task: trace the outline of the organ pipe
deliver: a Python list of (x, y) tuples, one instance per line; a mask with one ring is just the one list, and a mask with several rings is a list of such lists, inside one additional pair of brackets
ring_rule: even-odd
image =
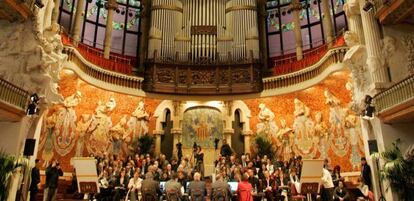
[[(161, 58), (168, 59), (176, 58), (183, 61), (194, 62), (207, 59), (213, 61), (218, 60), (223, 61), (231, 58), (227, 58), (230, 52), (234, 60), (245, 60), (249, 58), (252, 50), (254, 59), (258, 59), (259, 55), (259, 50), (257, 14), (257, 5), (256, 0), (153, 0), (151, 10), (151, 30), (150, 37), (149, 58), (156, 50)], [(162, 40), (160, 46), (157, 40)]]

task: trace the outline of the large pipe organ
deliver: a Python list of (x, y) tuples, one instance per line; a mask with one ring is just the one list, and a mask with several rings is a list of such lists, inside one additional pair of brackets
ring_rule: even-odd
[[(147, 91), (190, 94), (213, 94), (257, 92), (261, 90), (261, 80), (259, 63), (260, 59), (258, 24), (257, 13), (257, 0), (153, 0), (151, 4), (151, 15), (146, 68), (146, 75)], [(243, 90), (236, 90), (238, 85)], [(199, 90), (197, 85), (202, 86)], [(244, 84), (243, 88), (240, 84)]]

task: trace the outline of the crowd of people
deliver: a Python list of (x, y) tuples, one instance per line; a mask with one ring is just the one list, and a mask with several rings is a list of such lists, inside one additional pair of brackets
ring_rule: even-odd
[[(213, 200), (217, 197), (225, 198), (225, 200), (236, 199), (246, 201), (256, 201), (264, 199), (269, 201), (278, 200), (288, 200), (289, 197), (301, 195), (301, 174), (303, 162), (300, 156), (294, 157), (287, 161), (279, 160), (273, 160), (266, 155), (253, 157), (249, 154), (244, 154), (239, 157), (229, 151), (222, 151), (228, 149), (224, 144), (219, 158), (215, 162), (214, 178), (203, 177), (203, 155), (200, 146), (195, 149), (192, 157), (187, 156), (168, 160), (164, 154), (154, 157), (149, 154), (138, 154), (124, 158), (109, 154), (104, 154), (100, 156), (95, 156), (97, 163), (98, 180), (100, 193), (93, 195), (98, 200), (109, 200), (118, 201), (127, 197), (130, 201), (141, 200), (159, 200), (162, 194), (167, 200), (185, 200), (189, 197), (199, 197), (202, 201), (206, 196)], [(344, 181), (341, 175), (340, 166), (336, 166), (331, 170), (329, 162), (325, 159), (322, 180), (321, 200), (349, 200), (349, 193), (344, 185)], [(362, 158), (362, 174), (359, 187), (362, 193), (361, 200), (372, 200), (370, 176), (366, 174), (370, 172), (366, 159)], [(228, 182), (238, 182), (237, 190), (230, 190)], [(50, 170), (56, 167), (56, 163), (52, 163)], [(46, 170), (46, 183), (48, 179), (48, 170)], [(165, 184), (160, 187), (160, 182)]]

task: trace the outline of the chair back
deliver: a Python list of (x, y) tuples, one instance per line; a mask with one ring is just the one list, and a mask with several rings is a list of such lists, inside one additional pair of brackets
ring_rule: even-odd
[(204, 199), (204, 191), (201, 189), (195, 188), (197, 189), (192, 190), (191, 193), (191, 201), (203, 201)]
[(179, 191), (178, 193), (177, 190), (173, 189), (169, 189), (167, 190), (166, 191), (166, 200), (169, 201), (179, 201), (180, 199)]
[(226, 189), (220, 188), (216, 188), (218, 189), (213, 189), (212, 197), (212, 201), (226, 201), (227, 199), (227, 195), (228, 197)]

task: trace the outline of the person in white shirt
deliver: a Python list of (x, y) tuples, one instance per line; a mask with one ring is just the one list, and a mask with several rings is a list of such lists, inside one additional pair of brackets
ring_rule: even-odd
[(130, 201), (134, 201), (138, 200), (138, 193), (141, 189), (142, 180), (139, 176), (140, 172), (136, 171), (134, 174), (134, 177), (130, 179), (128, 184), (128, 188), (130, 191)]
[(299, 195), (301, 192), (301, 184), (299, 180), (299, 178), (296, 171), (296, 168), (291, 168), (289, 177), (290, 179), (290, 183), (292, 183), (294, 185), (297, 192)]
[(321, 194), (322, 201), (332, 201), (333, 199), (333, 194), (334, 186), (331, 174), (326, 168), (326, 166), (324, 166), (323, 171), (323, 175), (321, 179), (323, 184), (324, 189), (323, 187), (322, 196)]

